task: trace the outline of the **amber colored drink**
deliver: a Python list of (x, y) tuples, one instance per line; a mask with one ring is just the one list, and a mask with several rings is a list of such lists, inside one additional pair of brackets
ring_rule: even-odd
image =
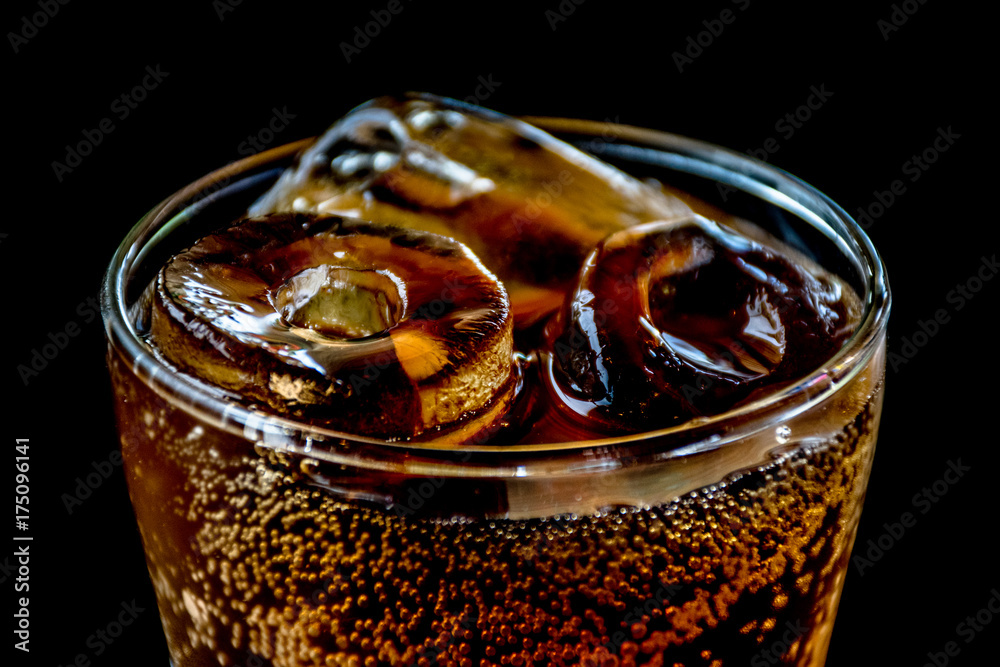
[[(609, 433), (606, 423), (592, 431), (537, 415), (552, 409), (543, 393), (514, 407), (515, 416), (535, 415), (543, 435), (517, 439), (507, 422), (460, 446), (356, 436), (242, 405), (226, 390), (176, 374), (146, 341), (148, 282), (165, 259), (249, 204), (302, 145), (279, 148), (210, 175), (158, 206), (131, 232), (109, 271), (104, 304), (124, 468), (174, 666), (413, 665), (684, 665), (823, 665), (869, 476), (882, 403), (888, 291), (881, 264), (870, 243), (846, 214), (810, 187), (763, 165), (700, 143), (652, 131), (621, 128), (607, 156), (638, 177), (677, 175), (706, 199), (724, 182), (732, 206), (783, 220), (771, 233), (794, 238), (855, 288), (862, 310), (855, 333), (814, 372), (752, 394), (734, 408), (642, 432)], [(601, 134), (599, 126), (579, 121), (548, 121), (550, 129), (582, 143)], [(545, 374), (544, 358), (522, 362), (523, 382)], [(690, 393), (711, 392), (710, 383), (688, 387)]]

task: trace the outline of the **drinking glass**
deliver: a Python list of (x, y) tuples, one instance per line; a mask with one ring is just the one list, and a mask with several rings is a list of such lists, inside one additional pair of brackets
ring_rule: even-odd
[(860, 325), (836, 355), (809, 375), (719, 415), (652, 432), (584, 441), (526, 445), (453, 447), (383, 441), (326, 430), (245, 407), (219, 389), (172, 371), (148, 343), (144, 289), (170, 256), (240, 215), (278, 176), (308, 139), (235, 162), (185, 187), (152, 209), (127, 235), (107, 271), (102, 300), (125, 474), (174, 667), (293, 665), (755, 665), (823, 665), (868, 481), (882, 406), (889, 293), (883, 263), (859, 226), (821, 191), (771, 166), (714, 145), (658, 131), (570, 119), (535, 118), (530, 121), (637, 177), (658, 179), (728, 214), (752, 221), (853, 286), (864, 305)]

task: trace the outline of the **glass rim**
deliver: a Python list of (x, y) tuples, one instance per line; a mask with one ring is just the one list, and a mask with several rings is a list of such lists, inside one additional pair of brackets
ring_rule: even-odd
[(831, 359), (806, 377), (718, 415), (701, 417), (664, 429), (591, 440), (523, 445), (461, 445), (385, 440), (339, 432), (259, 411), (223, 398), (209, 386), (176, 372), (153, 354), (130, 323), (125, 295), (129, 275), (151, 248), (164, 239), (192, 207), (203, 206), (232, 185), (201, 197), (206, 188), (289, 158), (314, 141), (316, 137), (299, 140), (235, 161), (202, 177), (160, 202), (133, 226), (116, 251), (102, 282), (101, 303), (108, 345), (122, 355), (138, 378), (162, 397), (202, 421), (245, 438), (257, 446), (310, 457), (340, 465), (431, 475), (529, 476), (620, 467), (625, 459), (665, 461), (738, 444), (740, 440), (786, 421), (836, 393), (864, 369), (884, 338), (891, 302), (884, 263), (867, 235), (850, 215), (817, 188), (770, 164), (710, 143), (662, 131), (598, 121), (544, 117), (522, 117), (524, 121), (564, 138), (565, 133), (596, 138), (614, 127), (613, 153), (657, 166), (662, 166), (721, 182), (789, 211), (820, 231), (860, 268), (864, 283), (862, 318), (854, 333)]

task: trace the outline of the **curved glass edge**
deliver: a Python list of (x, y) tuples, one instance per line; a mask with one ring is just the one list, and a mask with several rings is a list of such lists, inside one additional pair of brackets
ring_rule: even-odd
[[(246, 408), (163, 365), (145, 345), (131, 325), (124, 296), (129, 272), (176, 226), (191, 214), (190, 206), (204, 206), (210, 196), (224, 196), (229, 178), (289, 159), (315, 139), (309, 138), (271, 149), (230, 164), (195, 181), (154, 207), (131, 229), (115, 253), (104, 279), (101, 298), (106, 334), (112, 353), (120, 353), (140, 378), (166, 400), (215, 428), (227, 431), (261, 446), (334, 464), (418, 475), (471, 475), (504, 478), (603, 471), (641, 462), (663, 462), (722, 448), (793, 418), (836, 393), (866, 367), (884, 339), (892, 299), (883, 262), (865, 232), (843, 209), (811, 185), (779, 169), (734, 151), (678, 135), (625, 125), (615, 125), (616, 141), (638, 142), (646, 146), (616, 144), (613, 151), (642, 156), (637, 160), (716, 180), (774, 204), (806, 220), (834, 242), (865, 278), (864, 315), (856, 332), (824, 367), (791, 386), (722, 414), (655, 431), (588, 441), (499, 447), (482, 445), (458, 446), (386, 441), (332, 431)], [(565, 134), (597, 136), (607, 129), (607, 123), (572, 119), (530, 117), (522, 119), (565, 138)], [(221, 183), (207, 198), (200, 193)]]

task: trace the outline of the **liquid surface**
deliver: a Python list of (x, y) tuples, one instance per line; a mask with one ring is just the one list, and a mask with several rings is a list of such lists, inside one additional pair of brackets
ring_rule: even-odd
[[(859, 301), (847, 285), (743, 221), (735, 228), (695, 214), (689, 205), (651, 183), (641, 182), (524, 123), (488, 111), (425, 95), (372, 100), (333, 125), (249, 211), (257, 216), (203, 240), (167, 265), (156, 296), (151, 340), (173, 364), (256, 405), (358, 435), (498, 444), (560, 442), (660, 429), (724, 411), (812, 372), (839, 349), (861, 319)], [(330, 222), (366, 231), (328, 243), (312, 232)]]

